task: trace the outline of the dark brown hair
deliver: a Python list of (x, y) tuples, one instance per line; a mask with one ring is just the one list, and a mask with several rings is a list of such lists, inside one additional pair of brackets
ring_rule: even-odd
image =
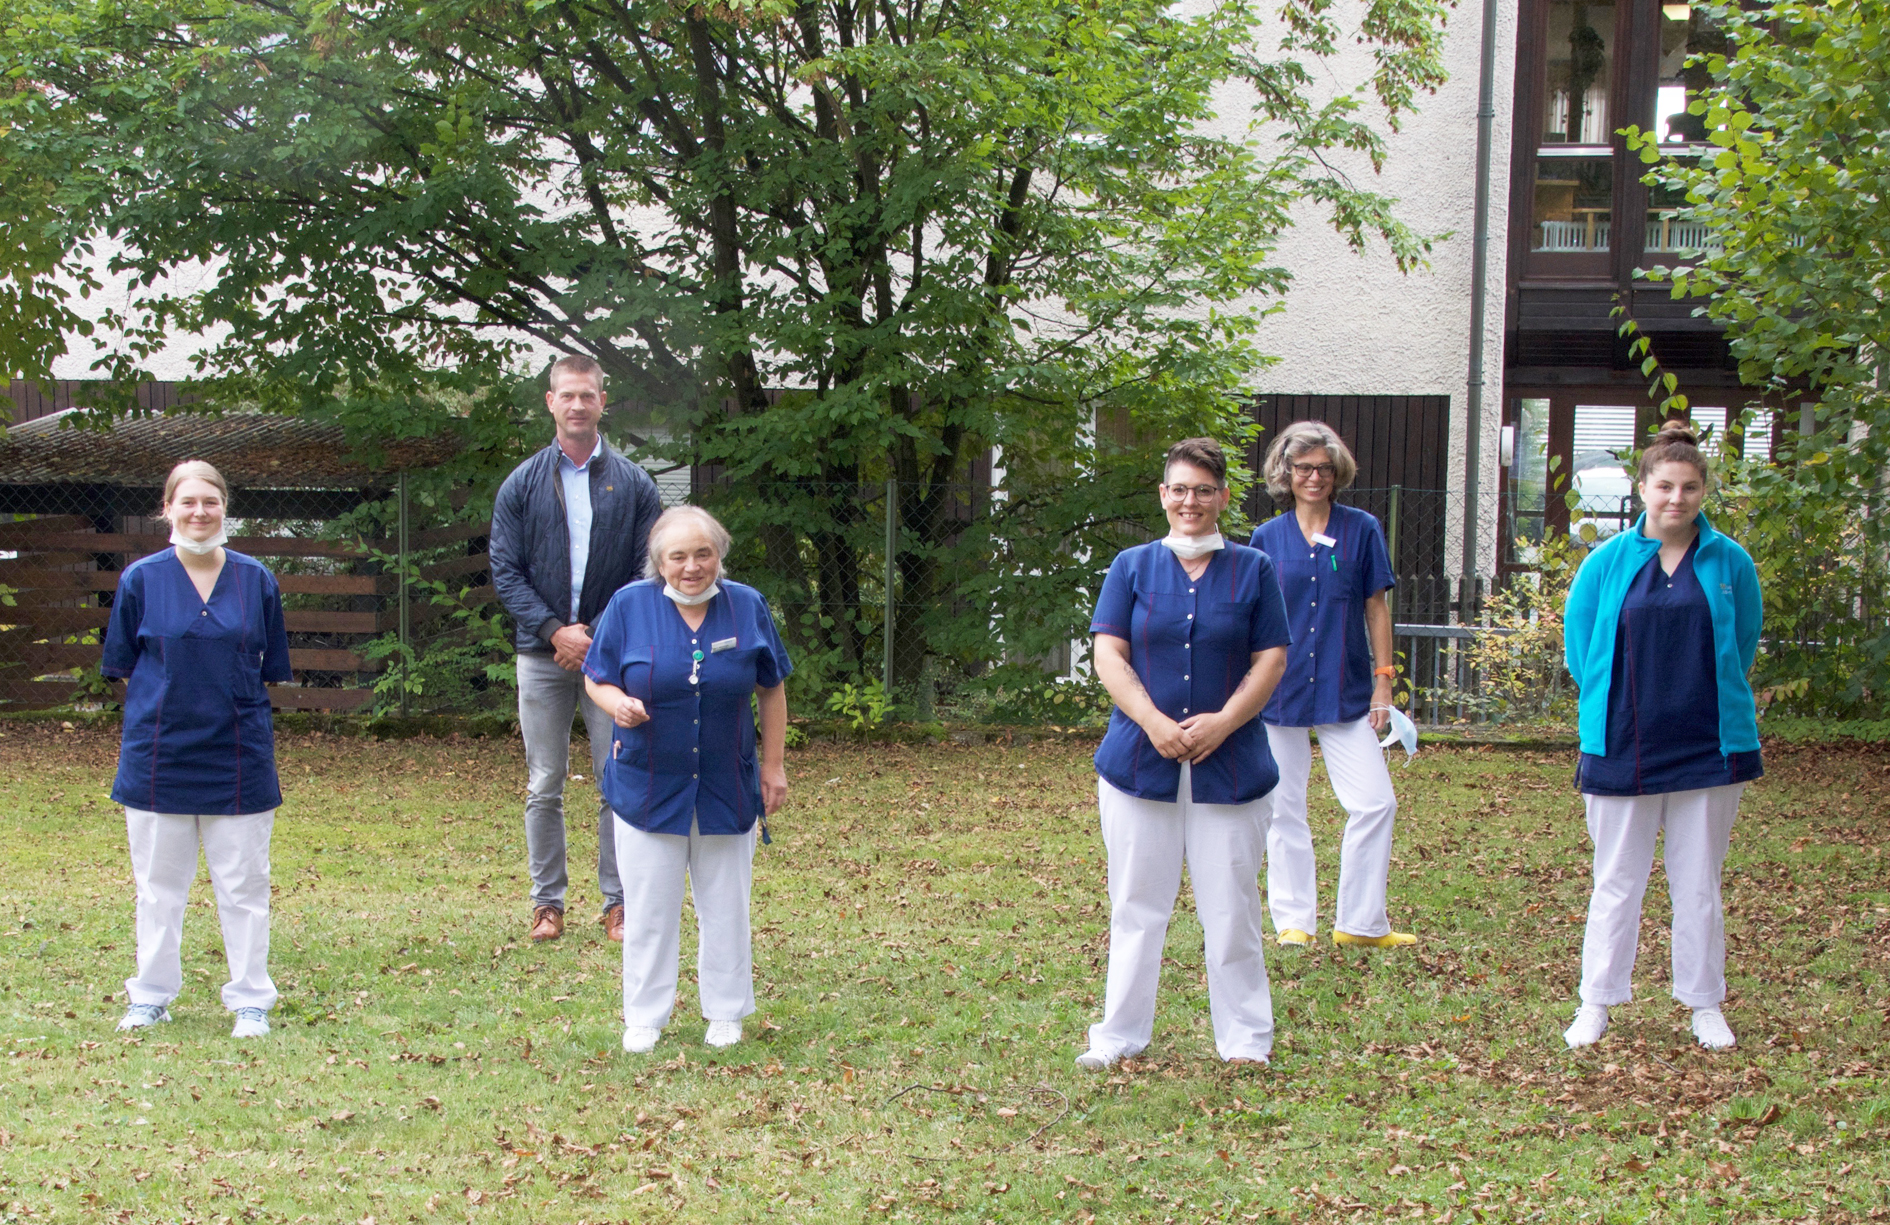
[(1711, 482), (1711, 470), (1707, 460), (1700, 450), (1698, 436), (1690, 422), (1676, 418), (1666, 421), (1653, 441), (1642, 451), (1638, 480), (1644, 483), (1658, 465), (1671, 462), (1691, 464), (1698, 470), (1703, 482)]
[(1217, 485), (1225, 486), (1227, 465), (1223, 449), (1217, 441), (1208, 437), (1196, 437), (1178, 441), (1169, 448), (1164, 461), (1163, 480), (1165, 484), (1169, 468), (1176, 463), (1186, 463), (1211, 473)]
[(600, 388), (604, 385), (604, 376), (601, 366), (592, 358), (583, 354), (568, 354), (553, 362), (547, 372), (547, 387), (555, 387), (556, 379), (560, 372), (581, 376), (594, 376)]

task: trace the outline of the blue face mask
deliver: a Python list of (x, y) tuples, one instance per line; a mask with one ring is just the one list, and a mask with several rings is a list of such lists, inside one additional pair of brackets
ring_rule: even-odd
[(1381, 748), (1391, 747), (1395, 743), (1402, 743), (1407, 756), (1406, 767), (1417, 752), (1418, 731), (1415, 724), (1406, 714), (1395, 707), (1383, 707), (1388, 711), (1389, 725), (1387, 733), (1380, 743)]

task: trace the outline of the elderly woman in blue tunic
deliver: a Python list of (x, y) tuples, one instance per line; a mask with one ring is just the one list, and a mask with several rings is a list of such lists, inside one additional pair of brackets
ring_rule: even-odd
[(103, 650), (103, 674), (126, 679), (121, 754), (111, 799), (124, 806), (136, 891), (137, 970), (125, 984), (129, 1006), (117, 1028), (131, 1031), (171, 1019), (166, 1008), (182, 990), (180, 944), (187, 897), (201, 849), (216, 896), (229, 976), (221, 1000), (234, 1015), (234, 1038), (265, 1036), (277, 991), (268, 972), (271, 833), (281, 795), (275, 763), (270, 699), (263, 685), (292, 678), (278, 582), (258, 561), (224, 547), (227, 483), (212, 465), (195, 459), (175, 466), (165, 484), (163, 514), (172, 523), (171, 548), (139, 559), (123, 571), (114, 597)]
[(616, 818), (613, 823), (625, 901), (623, 1047), (634, 1054), (651, 1051), (669, 1020), (677, 996), (684, 877), (692, 888), (698, 923), (698, 986), (707, 1046), (726, 1047), (741, 1041), (743, 1018), (755, 1011), (749, 910), (756, 827), (779, 808), (787, 793), (784, 753), (787, 706), (783, 683), (792, 668), (763, 596), (753, 588), (727, 580), (720, 569), (731, 538), (715, 517), (697, 507), (673, 507), (650, 530), (646, 580), (628, 584), (615, 594), (596, 625), (584, 667), (587, 693), (615, 722), (603, 789)]
[(1565, 606), (1565, 656), (1579, 688), (1580, 758), (1577, 779), (1594, 848), (1593, 887), (1583, 946), (1579, 1011), (1563, 1036), (1571, 1049), (1594, 1044), (1608, 1028), (1610, 1007), (1629, 1001), (1643, 899), (1658, 836), (1664, 832), (1666, 873), (1672, 908), (1672, 996), (1692, 1009), (1691, 1032), (1708, 1050), (1732, 1047), (1736, 1040), (1719, 1008), (1726, 994), (1721, 872), (1743, 788), (1762, 774), (1753, 695), (1747, 679), (1761, 635), (1762, 601), (1755, 566), (1743, 547), (1715, 530), (1701, 512), (1711, 473), (1687, 422), (1669, 422), (1643, 453), (1638, 474), (1644, 513), (1631, 528), (1595, 547), (1576, 575)]
[(1294, 639), (1285, 674), (1263, 714), (1270, 746), (1281, 770), (1268, 844), (1268, 901), (1279, 943), (1309, 946), (1317, 932), (1318, 899), (1315, 857), (1308, 819), (1312, 732), (1317, 733), (1329, 783), (1348, 818), (1342, 840), (1333, 938), (1340, 946), (1393, 947), (1415, 943), (1415, 936), (1391, 930), (1386, 898), (1397, 801), (1378, 740), (1393, 700), (1392, 623), (1385, 593), (1395, 583), (1379, 522), (1370, 513), (1332, 501), (1356, 475), (1356, 461), (1338, 434), (1319, 421), (1302, 421), (1285, 427), (1270, 446), (1262, 467), (1269, 491), (1291, 508), (1260, 526), (1250, 542), (1267, 553), (1277, 566)]
[(1109, 567), (1092, 620), (1094, 667), (1116, 704), (1095, 759), (1111, 912), (1109, 961), (1102, 1021), (1091, 1027), (1079, 1067), (1101, 1071), (1151, 1043), (1163, 948), (1185, 861), (1204, 933), (1210, 1013), (1217, 1051), (1225, 1061), (1268, 1062), (1274, 1033), (1256, 877), (1264, 855), (1269, 799), (1278, 775), (1257, 716), (1279, 678), (1290, 638), (1273, 565), (1262, 552), (1225, 541), (1217, 523), (1229, 500), (1224, 451), (1214, 439), (1194, 437), (1169, 448), (1159, 497), (1171, 531), (1166, 538), (1122, 551)]

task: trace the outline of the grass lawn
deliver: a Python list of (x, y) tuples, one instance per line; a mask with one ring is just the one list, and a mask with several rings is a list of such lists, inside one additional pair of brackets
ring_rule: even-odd
[[(199, 879), (185, 934), (185, 991), (169, 1024), (130, 1038), (114, 1032), (133, 955), (132, 899), (122, 814), (108, 802), (117, 731), (14, 722), (0, 727), (4, 910), (0, 917), (0, 1220), (144, 1222), (989, 1221), (1415, 1220), (1419, 1221), (1848, 1220), (1890, 1217), (1885, 1032), (1890, 903), (1882, 851), (1890, 753), (1843, 747), (1771, 748), (1768, 777), (1749, 791), (1726, 874), (1735, 1051), (1699, 1052), (1667, 990), (1664, 881), (1651, 885), (1634, 1002), (1591, 1051), (1564, 1051), (1588, 885), (1587, 848), (1567, 752), (1432, 747), (1396, 776), (1403, 804), (1393, 876), (1394, 923), (1423, 937), (1414, 951), (1268, 950), (1279, 1033), (1272, 1067), (1224, 1067), (1211, 1047), (1198, 927), (1186, 892), (1173, 927), (1155, 1042), (1146, 1056), (1099, 1077), (1072, 1066), (1101, 995), (1107, 919), (1088, 742), (968, 747), (815, 746), (789, 754), (793, 796), (756, 864), (757, 1014), (734, 1049), (704, 1049), (688, 974), (676, 1021), (650, 1057), (620, 1051), (618, 957), (597, 926), (591, 835), (574, 838), (572, 931), (549, 947), (527, 943), (519, 746), (486, 739), (368, 742), (311, 734), (282, 738), (286, 801), (275, 830), (274, 972), (283, 994), (269, 1038), (236, 1043), (215, 993), (226, 975), (207, 882)], [(1328, 795), (1314, 813), (1328, 914), (1339, 824)]]

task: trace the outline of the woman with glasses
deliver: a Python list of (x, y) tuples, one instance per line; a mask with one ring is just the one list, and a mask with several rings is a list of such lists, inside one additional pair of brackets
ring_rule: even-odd
[(1336, 492), (1349, 486), (1357, 472), (1354, 457), (1335, 432), (1321, 422), (1305, 421), (1286, 426), (1268, 449), (1263, 473), (1269, 493), (1292, 507), (1257, 529), (1251, 542), (1275, 561), (1294, 639), (1284, 676), (1263, 713), (1269, 745), (1281, 772), (1268, 842), (1268, 896), (1277, 939), (1283, 945), (1310, 946), (1317, 932), (1318, 899), (1315, 858), (1307, 816), (1312, 732), (1317, 731), (1329, 781), (1348, 818), (1342, 841), (1334, 939), (1340, 945), (1392, 947), (1416, 943), (1415, 935), (1392, 931), (1385, 900), (1397, 802), (1378, 740), (1393, 701), (1392, 624), (1385, 593), (1395, 583), (1380, 526), (1372, 514), (1332, 502)]
[(1095, 669), (1116, 703), (1108, 730), (1095, 758), (1111, 908), (1110, 951), (1102, 1021), (1091, 1027), (1079, 1067), (1100, 1071), (1150, 1045), (1163, 947), (1185, 861), (1204, 933), (1210, 1012), (1217, 1051), (1225, 1061), (1267, 1062), (1274, 1025), (1262, 947), (1262, 910), (1257, 885), (1276, 770), (1257, 716), (1280, 676), (1290, 636), (1272, 563), (1260, 551), (1224, 541), (1217, 522), (1228, 503), (1225, 453), (1212, 438), (1179, 441), (1168, 451), (1160, 499), (1170, 530), (1166, 538), (1122, 551), (1110, 565), (1092, 621)]

